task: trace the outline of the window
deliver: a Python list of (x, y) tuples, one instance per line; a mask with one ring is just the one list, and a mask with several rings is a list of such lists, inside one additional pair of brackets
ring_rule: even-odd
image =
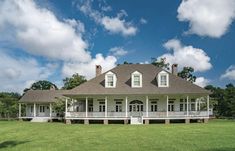
[(122, 112), (122, 102), (120, 101), (116, 101), (116, 112)]
[(150, 100), (151, 104), (151, 112), (157, 112), (157, 100), (159, 99), (152, 99)]
[(113, 72), (109, 71), (111, 72), (106, 73), (105, 78), (105, 87), (108, 88), (115, 88), (116, 86), (116, 79), (117, 81), (116, 76)]
[(161, 71), (158, 75), (158, 86), (161, 87), (168, 87), (169, 85), (169, 76), (167, 72), (165, 71)]
[[(100, 101), (99, 104), (99, 112), (105, 112), (105, 101)], [(98, 99), (98, 101), (99, 101), (99, 100)]]
[(35, 112), (34, 111), (34, 106), (32, 105), (31, 104), (30, 109), (31, 113)]
[(187, 109), (187, 100), (185, 99), (180, 99), (180, 111), (186, 111)]
[(132, 81), (132, 87), (142, 87), (142, 74), (140, 72), (136, 71), (134, 72), (133, 72), (131, 77)]
[(195, 99), (191, 99), (191, 111), (195, 111)]
[(44, 113), (45, 111), (45, 106), (39, 106), (39, 111), (40, 113)]
[(174, 101), (169, 101), (168, 104), (168, 111), (174, 111)]
[(88, 102), (88, 112), (93, 112), (93, 99), (89, 99)]

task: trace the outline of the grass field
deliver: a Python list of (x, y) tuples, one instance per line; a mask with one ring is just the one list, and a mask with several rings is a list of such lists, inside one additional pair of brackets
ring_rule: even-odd
[(0, 150), (9, 151), (7, 150), (21, 151), (19, 150), (26, 151), (70, 151), (74, 150), (89, 151), (93, 150), (104, 151), (117, 151), (121, 150), (128, 151), (138, 151), (142, 150), (149, 151), (235, 151), (235, 121), (221, 120), (214, 120), (206, 124), (201, 123), (189, 124), (174, 124), (166, 125), (162, 124), (144, 125), (78, 125), (80, 124), (67, 125), (60, 123), (36, 123), (12, 121), (0, 121)]

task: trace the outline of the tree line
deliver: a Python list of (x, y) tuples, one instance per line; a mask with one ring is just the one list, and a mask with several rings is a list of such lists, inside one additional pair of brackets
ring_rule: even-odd
[[(211, 104), (213, 108), (214, 114), (217, 117), (228, 117), (235, 118), (235, 88), (233, 84), (228, 84), (225, 88), (217, 87), (210, 85), (209, 85), (204, 88), (212, 92), (210, 95), (211, 101), (210, 105)], [(16, 118), (18, 114), (18, 102), (21, 97), (22, 97), (20, 94), (12, 92), (0, 92), (0, 118)], [(74, 88), (87, 81), (85, 77), (76, 73), (70, 77), (66, 77), (63, 81), (64, 86), (63, 84), (62, 90), (69, 90)], [(24, 91), (23, 95), (29, 90), (48, 90), (53, 89), (58, 90), (59, 88), (53, 83), (49, 81), (43, 80), (33, 83), (30, 88), (25, 88)], [(193, 75), (194, 71), (195, 70), (191, 67), (184, 67), (179, 73), (178, 71), (178, 76), (184, 79), (193, 83), (196, 79), (196, 76)], [(151, 64), (169, 71), (169, 63), (167, 63), (165, 58), (161, 58), (160, 60), (154, 59), (153, 58)], [(53, 109), (57, 112), (63, 113), (65, 108), (64, 107), (64, 101), (60, 100), (59, 100), (54, 104)], [(126, 61), (122, 64), (132, 64), (134, 63), (129, 63)], [(62, 113), (61, 116), (63, 116)]]

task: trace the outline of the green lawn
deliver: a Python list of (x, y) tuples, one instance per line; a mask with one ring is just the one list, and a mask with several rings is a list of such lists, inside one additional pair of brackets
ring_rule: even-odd
[(0, 150), (30, 151), (34, 150), (39, 151), (47, 151), (45, 150), (54, 151), (65, 151), (74, 150), (89, 151), (93, 150), (104, 151), (114, 150), (117, 151), (121, 150), (128, 151), (134, 150), (137, 151), (141, 150), (150, 151), (214, 151), (235, 151), (235, 121), (221, 120), (214, 120), (206, 124), (202, 123), (188, 124), (190, 125), (182, 124), (174, 124), (166, 125), (162, 124), (144, 125), (81, 125), (79, 124), (67, 125), (60, 123), (36, 123), (13, 121), (0, 121)]

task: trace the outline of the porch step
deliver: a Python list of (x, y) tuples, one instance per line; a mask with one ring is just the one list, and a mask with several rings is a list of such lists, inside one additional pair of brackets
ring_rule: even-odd
[(131, 116), (131, 124), (137, 124), (135, 125), (142, 124), (143, 124), (143, 117), (141, 116)]
[(33, 122), (48, 122), (50, 118), (48, 117), (35, 117), (30, 121)]

